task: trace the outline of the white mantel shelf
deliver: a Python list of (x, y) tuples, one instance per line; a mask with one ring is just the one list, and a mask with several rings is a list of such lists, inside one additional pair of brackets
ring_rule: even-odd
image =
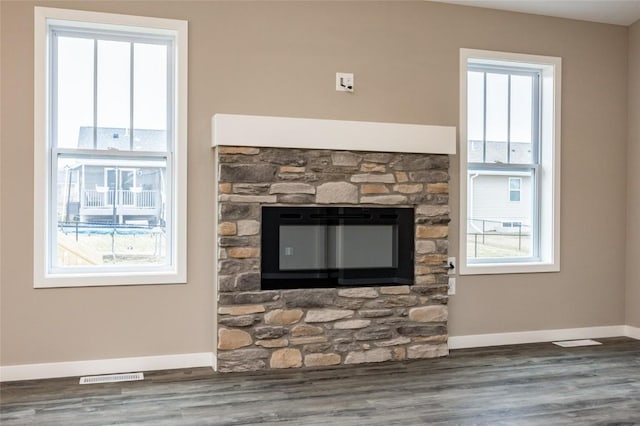
[(395, 152), (441, 154), (456, 154), (456, 127), (445, 126), (333, 120), (225, 114), (215, 114), (212, 119), (212, 146), (236, 146), (259, 147), (315, 149), (346, 150), (382, 152)]

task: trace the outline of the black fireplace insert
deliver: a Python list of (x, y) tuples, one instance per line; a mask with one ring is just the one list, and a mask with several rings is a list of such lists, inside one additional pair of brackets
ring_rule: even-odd
[(302, 207), (262, 206), (261, 262), (261, 289), (316, 288), (379, 285), (412, 285), (414, 281), (414, 208), (330, 207)]

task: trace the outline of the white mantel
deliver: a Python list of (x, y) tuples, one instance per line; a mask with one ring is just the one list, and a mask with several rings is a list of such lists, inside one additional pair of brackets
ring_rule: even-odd
[(225, 114), (215, 114), (212, 119), (212, 146), (239, 146), (316, 149), (397, 152), (439, 154), (456, 154), (456, 128), (451, 126), (440, 126), (392, 123), (296, 118)]

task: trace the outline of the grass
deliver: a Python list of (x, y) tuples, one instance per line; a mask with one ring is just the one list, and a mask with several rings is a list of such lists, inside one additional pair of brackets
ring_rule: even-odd
[(515, 257), (526, 257), (531, 255), (531, 239), (530, 235), (526, 235), (496, 234), (486, 233), (483, 235), (468, 234), (467, 241), (467, 253), (470, 258), (492, 258)]

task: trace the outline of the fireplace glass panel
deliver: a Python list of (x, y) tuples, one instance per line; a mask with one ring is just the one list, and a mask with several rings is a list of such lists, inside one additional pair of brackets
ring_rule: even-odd
[(279, 265), (281, 270), (335, 269), (374, 268), (394, 268), (397, 264), (397, 225), (331, 225), (327, 226), (309, 225), (282, 225), (280, 230)]

